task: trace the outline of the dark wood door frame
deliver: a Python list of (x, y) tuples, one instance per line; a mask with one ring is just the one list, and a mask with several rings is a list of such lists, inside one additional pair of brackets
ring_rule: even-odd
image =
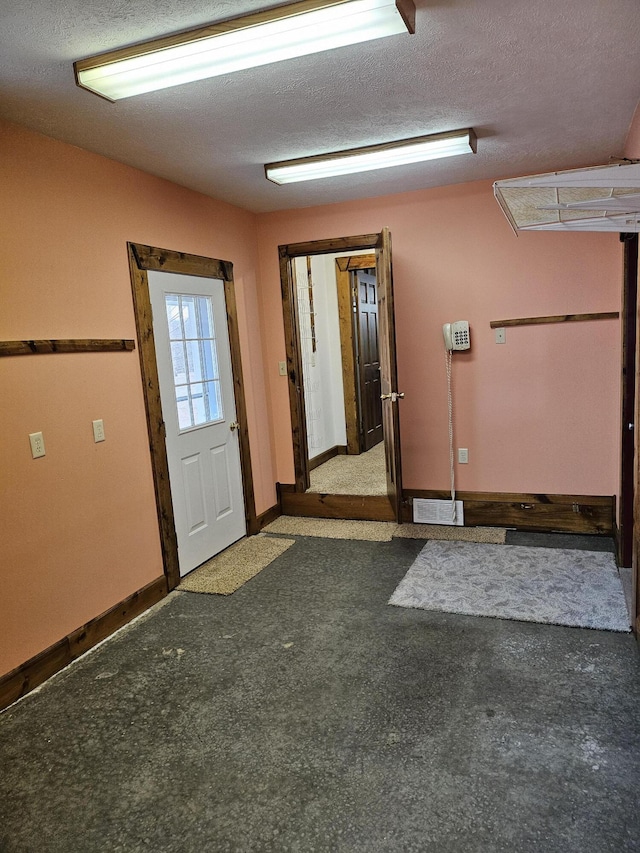
[(387, 482), (387, 495), (392, 505), (397, 522), (402, 521), (402, 501), (403, 497), (399, 406), (398, 401), (404, 397), (404, 393), (398, 393), (398, 381), (394, 298), (391, 241), (391, 235), (388, 227), (384, 227), (379, 234), (375, 249), (379, 331), (379, 349), (381, 389), (381, 398), (383, 402), (383, 428)]
[(294, 258), (299, 257), (372, 249), (376, 248), (378, 237), (377, 233), (357, 236), (313, 241), (282, 245), (277, 248), (279, 252), (286, 353), (294, 460), (295, 492), (306, 492), (310, 484), (302, 364), (299, 325), (299, 313), (293, 266)]
[[(305, 242), (279, 246), (279, 251), (286, 352), (293, 446), (295, 482), (294, 487), (297, 493), (305, 493), (310, 486), (304, 398), (304, 392), (299, 333), (299, 316), (295, 283), (293, 272), (293, 260), (298, 257), (337, 253), (345, 253), (370, 250), (377, 255), (380, 250), (381, 233), (363, 235)], [(395, 352), (393, 356), (395, 366)]]
[(223, 280), (224, 286), (236, 408), (236, 419), (239, 424), (240, 453), (247, 527), (247, 535), (258, 533), (249, 442), (232, 263), (225, 261), (128, 242), (129, 263), (148, 432), (164, 569), (169, 591), (175, 588), (180, 580), (177, 543), (165, 440), (165, 425), (162, 412), (147, 271), (151, 270)]
[(638, 290), (638, 233), (625, 233), (620, 235), (624, 250), (624, 263), (622, 309), (622, 354), (621, 423), (622, 427), (621, 450), (620, 493), (618, 526), (618, 561), (620, 566), (631, 567), (633, 555), (634, 500), (635, 482), (634, 462), (635, 450), (635, 426), (636, 366)]

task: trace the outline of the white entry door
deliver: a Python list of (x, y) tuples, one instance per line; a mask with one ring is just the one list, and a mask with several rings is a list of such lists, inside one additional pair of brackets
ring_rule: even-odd
[(170, 484), (177, 538), (180, 575), (184, 575), (246, 534), (246, 526), (238, 432), (223, 280), (171, 273), (148, 271), (148, 277), (162, 408), (165, 425)]

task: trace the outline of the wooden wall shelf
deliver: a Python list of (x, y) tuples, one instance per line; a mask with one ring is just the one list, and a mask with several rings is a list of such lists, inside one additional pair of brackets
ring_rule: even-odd
[(63, 353), (104, 352), (131, 351), (135, 349), (135, 341), (130, 339), (52, 339), (46, 340), (0, 341), (0, 356), (8, 356)]
[(490, 328), (499, 328), (530, 325), (596, 320), (614, 319), (619, 317), (619, 312), (600, 312), (596, 313), (571, 314), (499, 320), (490, 321)]

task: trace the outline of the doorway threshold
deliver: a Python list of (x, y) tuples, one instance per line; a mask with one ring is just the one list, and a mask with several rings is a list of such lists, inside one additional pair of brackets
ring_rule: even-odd
[(296, 492), (294, 484), (278, 484), (278, 493), (283, 515), (324, 518), (352, 519), (378, 521), (395, 521), (396, 517), (392, 503), (386, 495), (369, 496), (357, 495), (315, 493), (309, 492)]

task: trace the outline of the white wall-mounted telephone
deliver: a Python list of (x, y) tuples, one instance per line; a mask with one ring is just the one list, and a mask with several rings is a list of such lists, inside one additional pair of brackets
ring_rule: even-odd
[(452, 351), (466, 350), (470, 349), (470, 338), (469, 325), (468, 321), (461, 320), (451, 323), (447, 323), (443, 325), (443, 333), (445, 350)]

